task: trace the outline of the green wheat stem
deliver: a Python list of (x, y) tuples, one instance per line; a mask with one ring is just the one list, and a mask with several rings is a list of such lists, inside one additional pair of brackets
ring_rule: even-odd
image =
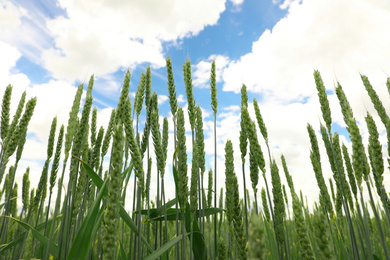
[[(245, 157), (247, 153), (247, 146), (248, 140), (246, 130), (245, 122), (245, 118), (243, 118), (243, 113), (241, 113), (241, 117), (240, 126), (241, 126), (240, 133), (240, 149), (241, 153), (242, 167), (243, 181), (244, 191), (246, 191), (246, 187), (245, 168)], [(246, 89), (246, 85), (245, 87), (244, 83), (241, 89), (241, 106), (248, 106), (248, 98)], [(248, 240), (248, 204), (246, 196), (244, 196), (245, 212), (246, 236)], [(253, 154), (251, 154), (251, 159), (250, 159), (252, 167), (256, 168), (258, 175), (258, 170), (257, 163), (253, 164), (253, 157), (252, 159)], [(258, 215), (257, 199), (255, 194), (256, 204), (256, 212)]]

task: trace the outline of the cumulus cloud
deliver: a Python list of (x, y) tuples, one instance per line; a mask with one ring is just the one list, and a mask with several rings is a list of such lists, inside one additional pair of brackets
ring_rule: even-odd
[[(230, 60), (222, 70), (223, 90), (239, 93), (243, 82), (258, 100), (268, 130), (272, 156), (280, 163), (280, 155), (284, 154), (296, 184), (308, 197), (310, 205), (318, 199), (318, 190), (309, 157), (310, 145), (306, 127), (309, 122), (318, 132), (322, 117), (316, 91), (313, 73), (315, 68), (319, 70), (329, 93), (329, 97), (335, 130), (345, 134), (343, 119), (337, 99), (333, 91), (338, 80), (345, 91), (359, 124), (366, 145), (368, 136), (364, 119), (367, 111), (374, 115), (378, 123), (379, 131), (383, 133), (384, 127), (379, 120), (361, 81), (359, 73), (367, 75), (380, 97), (388, 97), (385, 81), (390, 70), (390, 63), (386, 57), (390, 57), (390, 37), (388, 33), (390, 26), (390, 3), (382, 0), (370, 1), (362, 0), (351, 5), (349, 1), (342, 0), (322, 1), (286, 1), (273, 1), (282, 8), (287, 8), (288, 12), (287, 16), (279, 21), (271, 30), (266, 30), (252, 46), (252, 51), (236, 60)], [(237, 118), (239, 111), (228, 116), (231, 126), (238, 124)], [(206, 75), (204, 66), (209, 60), (199, 62), (198, 74)], [(329, 166), (324, 162), (324, 174), (327, 179), (332, 175)], [(323, 155), (323, 160), (328, 161), (319, 135), (319, 140)], [(389, 98), (383, 98), (384, 107), (390, 107)], [(207, 82), (206, 76), (198, 76), (199, 82)], [(227, 136), (232, 134), (221, 129), (219, 134)], [(349, 144), (345, 137), (341, 137), (349, 148)]]
[(184, 95), (180, 94), (179, 94), (177, 98), (177, 102), (180, 104), (182, 104), (186, 102), (185, 97), (184, 99)]
[(59, 6), (66, 11), (66, 16), (60, 16), (47, 21), (47, 27), (54, 39), (55, 46), (43, 52), (42, 56), (46, 69), (52, 72), (55, 78), (64, 78), (79, 79), (88, 70), (100, 75), (114, 72), (120, 67), (132, 67), (144, 62), (151, 63), (153, 67), (161, 67), (165, 65), (162, 43), (176, 41), (192, 35), (196, 35), (207, 26), (216, 24), (221, 14), (225, 9), (225, 0), (208, 1), (161, 1), (157, 3), (149, 1), (99, 1), (59, 1)]
[(300, 4), (291, 6), (288, 15), (282, 19), (270, 30), (266, 30), (257, 41), (253, 43), (251, 52), (230, 63), (223, 73), (224, 85), (224, 90), (238, 93), (242, 80), (246, 83), (249, 91), (263, 94), (269, 92), (285, 100), (292, 100), (312, 95), (312, 75), (313, 69), (319, 69), (322, 74), (326, 75), (325, 82), (329, 89), (333, 87), (334, 75), (339, 81), (350, 80), (360, 72), (368, 74), (375, 73), (384, 77), (383, 71), (390, 71), (389, 61), (384, 57), (389, 56), (389, 49), (390, 37), (387, 33), (390, 22), (390, 4), (380, 0), (374, 1), (360, 1), (351, 6), (349, 1), (340, 1), (304, 1)]
[(233, 4), (237, 6), (243, 4), (244, 0), (230, 0)]
[(0, 32), (4, 33), (16, 27), (21, 23), (20, 19), (21, 11), (11, 3), (9, 2), (1, 1), (0, 4), (1, 4), (0, 9)]
[(168, 99), (168, 96), (164, 95), (158, 95), (158, 104), (161, 105), (165, 103)]
[(25, 57), (38, 64), (41, 64), (41, 54), (43, 50), (50, 47), (52, 39), (46, 27), (45, 16), (34, 4), (27, 3), (28, 8), (23, 7), (10, 1), (6, 1), (0, 0), (0, 40), (6, 42), (6, 43), (16, 47)]
[(204, 88), (210, 88), (209, 84), (211, 68), (212, 62), (215, 61), (216, 71), (216, 79), (217, 83), (222, 81), (222, 77), (223, 71), (229, 63), (229, 57), (221, 55), (211, 55), (207, 60), (203, 60), (201, 61), (197, 64), (193, 66), (193, 84), (195, 87)]

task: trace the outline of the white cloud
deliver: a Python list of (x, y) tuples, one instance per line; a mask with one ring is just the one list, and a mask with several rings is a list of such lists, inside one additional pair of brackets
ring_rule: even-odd
[(207, 60), (203, 60), (201, 61), (197, 64), (193, 66), (193, 84), (195, 87), (204, 88), (209, 88), (210, 75), (212, 62), (215, 61), (216, 71), (216, 81), (221, 83), (222, 79), (223, 71), (229, 63), (230, 59), (226, 56), (220, 55), (211, 55)]
[(241, 7), (244, 1), (245, 0), (230, 0), (230, 1), (233, 5), (232, 9), (230, 10), (233, 12), (239, 12), (241, 11)]
[(163, 104), (168, 100), (168, 96), (164, 95), (158, 95), (158, 103), (159, 105)]
[(0, 62), (0, 76), (9, 78), (9, 70), (16, 65), (16, 61), (21, 57), (21, 53), (14, 47), (4, 42), (0, 41), (0, 55), (2, 58)]
[(185, 97), (184, 99), (184, 95), (180, 94), (179, 94), (177, 98), (177, 102), (180, 104), (182, 104), (186, 102)]
[(240, 5), (245, 1), (243, 0), (230, 0), (233, 4), (238, 6), (239, 5)]
[(1, 40), (17, 48), (25, 57), (38, 64), (41, 64), (41, 54), (43, 50), (49, 48), (52, 39), (46, 27), (45, 16), (35, 5), (29, 5), (28, 8), (24, 8), (17, 4), (12, 3), (9, 1), (4, 1), (0, 0), (0, 40)]
[(270, 92), (285, 100), (292, 100), (302, 97), (312, 95), (312, 73), (315, 68), (320, 70), (323, 75), (327, 75), (325, 81), (328, 88), (333, 87), (332, 75), (336, 74), (339, 81), (349, 80), (359, 72), (384, 76), (383, 71), (390, 71), (390, 66), (388, 61), (385, 57), (389, 56), (389, 49), (390, 37), (387, 33), (390, 22), (390, 6), (383, 1), (377, 0), (375, 4), (370, 1), (360, 1), (351, 6), (349, 1), (304, 1), (299, 5), (295, 5), (290, 8), (287, 17), (279, 21), (272, 30), (266, 30), (260, 38), (252, 45), (252, 52), (229, 64), (223, 73), (224, 85), (224, 90), (239, 92), (242, 81), (246, 83), (248, 90), (259, 93)]
[[(272, 155), (280, 163), (280, 154), (284, 154), (298, 190), (302, 189), (303, 193), (308, 196), (309, 205), (318, 200), (318, 190), (309, 157), (310, 146), (306, 127), (307, 123), (312, 124), (315, 130), (319, 130), (319, 122), (323, 121), (317, 96), (313, 74), (314, 69), (319, 69), (328, 90), (333, 90), (338, 80), (342, 85), (360, 126), (365, 144), (368, 137), (364, 119), (367, 111), (376, 116), (375, 111), (361, 81), (359, 73), (367, 75), (386, 107), (390, 107), (385, 81), (390, 69), (389, 55), (390, 35), (386, 32), (390, 31), (390, 3), (380, 0), (373, 1), (363, 0), (356, 2), (352, 5), (347, 0), (323, 1), (287, 1), (282, 2), (281, 7), (288, 8), (288, 15), (282, 19), (270, 30), (266, 30), (257, 41), (253, 42), (252, 51), (237, 60), (231, 61), (223, 71), (223, 90), (239, 93), (243, 82), (249, 91), (260, 97), (260, 108), (268, 129)], [(345, 127), (337, 97), (332, 93), (329, 97), (333, 122)], [(327, 158), (322, 147), (324, 174), (327, 179), (332, 175), (326, 162)], [(380, 132), (385, 129), (378, 119), (376, 120)], [(321, 147), (322, 139), (318, 137)]]
[(145, 62), (151, 63), (155, 67), (166, 66), (161, 42), (175, 41), (192, 35), (196, 35), (207, 26), (216, 24), (220, 15), (225, 9), (225, 0), (203, 1), (178, 1), (172, 0), (159, 2), (143, 1), (109, 1), (102, 2), (90, 1), (59, 1), (60, 7), (66, 10), (67, 17), (61, 16), (51, 20), (47, 20), (47, 27), (55, 43), (55, 47), (44, 51), (42, 56), (45, 68), (52, 72), (55, 78), (81, 79), (87, 71), (100, 75), (114, 72), (120, 67), (133, 67), (138, 64)]
[(4, 33), (5, 32), (11, 29), (16, 27), (21, 23), (20, 19), (20, 15), (21, 11), (11, 3), (10, 2), (0, 1), (0, 32)]
[(287, 9), (294, 5), (296, 5), (300, 4), (302, 0), (284, 0), (282, 3), (282, 0), (273, 0), (273, 3), (276, 4), (281, 4), (278, 6), (282, 9)]

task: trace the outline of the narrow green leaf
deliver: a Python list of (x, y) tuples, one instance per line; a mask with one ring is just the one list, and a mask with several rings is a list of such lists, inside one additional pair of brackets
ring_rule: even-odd
[[(25, 231), (19, 235), (15, 238), (9, 243), (0, 249), (0, 253), (2, 253), (11, 248), (17, 245), (22, 242), (23, 242), (25, 236), (28, 231)], [(40, 223), (36, 228), (37, 231), (40, 231), (44, 229), (46, 224), (47, 223)], [(48, 226), (49, 228), (52, 222), (52, 219), (51, 219), (49, 220), (48, 221)], [(59, 219), (63, 216), (61, 215), (56, 217)]]
[[(176, 203), (176, 198), (172, 200), (171, 200), (164, 205), (160, 206), (162, 207), (157, 208), (154, 212), (150, 214), (150, 218), (153, 218), (163, 215), (165, 209), (167, 209), (167, 210), (174, 206)], [(174, 209), (175, 211), (176, 213), (176, 209)]]
[(207, 259), (207, 248), (206, 246), (204, 237), (200, 230), (198, 225), (197, 218), (194, 218), (193, 223), (193, 232), (192, 247), (195, 259)]
[(95, 230), (96, 233), (95, 225), (100, 225), (100, 221), (98, 224), (95, 219), (101, 219), (101, 217), (103, 210), (100, 210), (100, 217), (99, 212), (100, 203), (103, 197), (103, 195), (106, 191), (106, 186), (109, 178), (107, 178), (100, 190), (94, 202), (91, 207), (88, 211), (87, 215), (83, 221), (74, 241), (71, 246), (67, 259), (71, 260), (72, 259), (87, 259), (92, 244), (90, 243), (91, 237), (95, 237), (92, 231)]
[(118, 236), (118, 239), (120, 247), (120, 257), (118, 253), (118, 259), (120, 258), (121, 260), (125, 260), (127, 259), (126, 254), (123, 247), (121, 240), (119, 238)]
[[(39, 231), (32, 227), (30, 225), (15, 218), (7, 216), (0, 216), (1, 217), (5, 217), (15, 221), (25, 229), (28, 231), (30, 231), (31, 229), (32, 234), (36, 240), (37, 239), (42, 244), (46, 247), (48, 245), (49, 239), (40, 233)], [(50, 253), (54, 255), (52, 256), (58, 257), (59, 248), (58, 247), (55, 243), (52, 243), (50, 247)]]
[[(175, 159), (177, 155), (177, 149), (175, 149), (173, 157), (172, 166), (173, 173), (175, 185), (176, 190), (180, 190), (178, 188), (179, 182), (177, 170), (175, 166)], [(184, 209), (183, 205), (183, 202), (180, 197), (180, 196), (178, 197), (179, 201), (180, 208)]]
[(271, 254), (271, 259), (277, 260), (279, 259), (277, 245), (275, 240), (275, 236), (273, 231), (272, 231), (270, 226), (268, 222), (269, 221), (264, 220), (265, 225), (268, 239), (270, 252)]
[[(202, 216), (206, 217), (212, 215), (225, 211), (224, 209), (216, 208), (207, 208), (209, 209), (204, 209), (204, 215), (202, 211)], [(170, 221), (175, 221), (176, 219), (176, 209), (170, 209), (166, 211), (167, 216), (167, 220)], [(160, 217), (153, 218), (148, 221), (160, 221), (164, 220), (164, 216), (160, 216)], [(200, 214), (198, 209), (195, 214), (195, 217), (198, 218)], [(181, 214), (178, 215), (178, 220), (181, 220)], [(141, 214), (147, 215), (146, 214), (141, 211)]]
[[(103, 180), (90, 168), (90, 166), (80, 159), (79, 160), (80, 162), (84, 168), (91, 179), (97, 187), (99, 189), (101, 188), (103, 184)], [(138, 229), (134, 222), (129, 215), (125, 210), (121, 204), (119, 213), (122, 219), (126, 225), (128, 225), (131, 230), (137, 235), (138, 235)], [(153, 252), (152, 248), (147, 241), (144, 236), (141, 235), (141, 239), (147, 248), (149, 252)], [(107, 197), (107, 191), (105, 190), (103, 195)]]
[[(156, 209), (156, 208), (149, 209), (150, 220), (151, 219), (158, 217), (162, 215), (164, 211), (164, 205), (162, 205), (162, 206)], [(165, 204), (166, 209), (167, 209), (168, 212), (168, 208), (169, 209), (176, 204), (176, 198), (172, 200), (171, 200)], [(148, 210), (141, 210), (141, 215), (146, 215), (148, 214)], [(138, 214), (138, 211), (134, 211), (134, 214)], [(176, 213), (176, 209), (174, 209), (175, 211)]]
[(191, 230), (191, 212), (190, 205), (187, 201), (185, 215), (185, 227), (187, 232), (190, 232)]
[[(175, 245), (179, 242), (182, 241), (182, 236), (183, 236), (182, 234), (167, 242), (169, 243), (166, 243), (162, 246), (156, 250), (151, 254), (147, 256), (144, 260), (152, 260), (156, 259), (161, 256), (168, 251), (171, 247)], [(187, 233), (185, 235), (187, 236), (191, 233)], [(198, 259), (197, 257), (196, 259)]]

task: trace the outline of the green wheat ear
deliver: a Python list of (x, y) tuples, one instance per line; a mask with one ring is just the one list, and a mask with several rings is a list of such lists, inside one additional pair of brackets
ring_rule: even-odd
[(264, 187), (262, 187), (261, 192), (261, 196), (263, 208), (264, 213), (265, 217), (268, 222), (270, 221), (270, 214), (268, 206), (267, 198), (266, 197), (266, 193)]
[(303, 207), (298, 197), (295, 193), (292, 193), (293, 202), (293, 206), (294, 220), (297, 232), (299, 247), (300, 257), (303, 259), (314, 259), (312, 248), (308, 237), (307, 230), (304, 217), (303, 218), (302, 207)]
[(342, 145), (342, 149), (344, 160), (348, 175), (349, 182), (350, 186), (355, 198), (356, 201), (357, 199), (357, 190), (356, 181), (352, 167), (351, 161), (349, 156), (347, 147), (343, 144)]
[[(310, 124), (308, 124), (307, 127), (311, 145), (311, 148), (310, 157), (313, 169), (320, 191), (320, 193), (323, 199), (321, 202), (326, 204), (324, 206), (331, 215), (333, 214), (333, 209), (330, 198), (328, 190), (323, 176), (321, 164), (320, 152), (319, 150), (317, 138), (314, 130)], [(330, 149), (328, 145), (326, 149)], [(324, 129), (323, 127), (320, 129)]]
[[(119, 99), (119, 101), (117, 107), (116, 116), (115, 120), (116, 124), (121, 120), (125, 113), (126, 115), (128, 111), (126, 111), (125, 112), (126, 107), (126, 103), (128, 98), (129, 98), (129, 90), (131, 74), (129, 70), (128, 70), (125, 75), (125, 76), (122, 88), (121, 89), (121, 93)], [(128, 110), (131, 111), (131, 107), (130, 105), (130, 110)], [(131, 112), (130, 112), (130, 116), (131, 116)]]
[(217, 99), (217, 89), (216, 80), (215, 65), (215, 61), (213, 61), (212, 64), (210, 75), (210, 79), (211, 97), (211, 105), (214, 115), (215, 117), (217, 113), (218, 102)]
[(261, 114), (260, 111), (257, 100), (254, 97), (253, 102), (255, 111), (257, 122), (259, 126), (260, 130), (265, 141), (268, 142), (268, 134), (267, 129)]
[(10, 85), (9, 84), (6, 88), (3, 98), (2, 103), (1, 119), (0, 132), (1, 139), (4, 141), (7, 136), (9, 127), (10, 115), (10, 108), (12, 92), (12, 86)]
[[(374, 89), (373, 88), (367, 77), (361, 74), (361, 78), (369, 96), (382, 122), (385, 126), (387, 130), (388, 131), (389, 131), (390, 125), (390, 119), (386, 112), (386, 110)], [(388, 82), (390, 82), (389, 80), (388, 78)]]
[(21, 158), (21, 154), (23, 150), (24, 145), (26, 141), (27, 131), (28, 126), (34, 112), (34, 111), (37, 101), (36, 97), (34, 97), (27, 102), (26, 106), (25, 111), (19, 123), (18, 130), (18, 134), (20, 139), (18, 141), (18, 147), (16, 156), (16, 160), (19, 161)]
[(230, 229), (234, 236), (237, 243), (238, 249), (238, 254), (240, 259), (246, 259), (246, 238), (244, 235), (244, 226), (242, 214), (242, 210), (240, 204), (238, 185), (237, 179), (234, 168), (234, 156), (233, 146), (231, 140), (227, 140), (225, 147), (225, 169), (226, 201), (226, 211), (228, 220), (230, 223)]
[(286, 161), (284, 155), (281, 155), (281, 158), (282, 164), (286, 178), (287, 182), (289, 187), (292, 192), (295, 192), (294, 184), (292, 178), (292, 177), (289, 172)]
[[(246, 128), (246, 124), (244, 116), (244, 113), (241, 113), (241, 118), (240, 125), (241, 129), (240, 130), (240, 144), (241, 158), (243, 163), (245, 163), (245, 157), (247, 153), (248, 137), (247, 138)], [(246, 106), (244, 107), (248, 107), (247, 101), (248, 99), (246, 89), (246, 85), (245, 87), (244, 83), (241, 89), (241, 107)]]
[(384, 208), (390, 209), (390, 202), (388, 196), (386, 195), (383, 183), (383, 179), (384, 165), (382, 151), (382, 147), (379, 141), (379, 134), (374, 120), (368, 112), (366, 118), (366, 123), (368, 128), (369, 134), (369, 143), (368, 147), (369, 155), (370, 162), (373, 175), (377, 192), (382, 202)]
[(228, 259), (226, 246), (224, 241), (222, 239), (218, 242), (217, 253), (218, 251), (217, 256), (218, 254), (217, 259), (220, 260), (224, 260)]
[(79, 85), (77, 90), (75, 96), (71, 110), (69, 114), (69, 118), (65, 137), (65, 148), (64, 152), (65, 154), (65, 158), (64, 160), (65, 162), (68, 158), (72, 143), (74, 134), (76, 133), (77, 123), (77, 117), (79, 110), (81, 99), (81, 98), (83, 91), (83, 85)]
[(159, 118), (158, 111), (157, 111), (154, 109), (153, 108), (151, 115), (151, 126), (154, 148), (155, 148), (155, 152), (157, 159), (157, 164), (159, 172), (161, 173), (162, 170), (163, 156), (161, 144), (161, 134), (159, 128), (160, 128), (159, 123)]
[(213, 189), (212, 191), (213, 181), (213, 174), (212, 169), (210, 169), (208, 175), (208, 185), (207, 202), (208, 208), (211, 208), (212, 206), (212, 195)]
[(248, 248), (248, 260), (257, 260), (266, 259), (267, 253), (267, 249), (265, 238), (264, 222), (261, 220), (262, 218), (261, 216), (256, 214), (253, 210), (252, 212), (249, 224)]
[(331, 132), (331, 127), (332, 121), (331, 116), (331, 112), (328, 99), (327, 96), (325, 87), (322, 79), (320, 74), (318, 70), (314, 70), (314, 76), (317, 90), (321, 107), (322, 114), (328, 130), (330, 134)]
[(177, 108), (177, 100), (175, 86), (173, 74), (172, 63), (170, 58), (168, 57), (166, 61), (167, 72), (168, 82), (169, 101), (170, 102), (171, 112), (174, 118), (176, 116)]
[(202, 176), (205, 171), (205, 146), (204, 142), (203, 123), (202, 110), (198, 105), (196, 108), (196, 132), (197, 152), (198, 166), (200, 170), (200, 172)]
[(179, 107), (177, 113), (177, 153), (178, 161), (177, 165), (179, 181), (178, 190), (178, 197), (180, 202), (181, 200), (182, 205), (186, 205), (188, 198), (188, 187), (187, 164), (187, 160), (186, 143), (185, 126), (184, 115), (183, 111), (181, 107)]
[(123, 153), (124, 139), (123, 128), (121, 124), (119, 124), (114, 127), (114, 134), (112, 152), (112, 157), (110, 165), (108, 188), (107, 204), (104, 216), (104, 224), (105, 224), (103, 236), (103, 253), (106, 259), (113, 259), (115, 255), (116, 247), (116, 242), (117, 232), (119, 221), (118, 216), (120, 205), (121, 180), (122, 165)]
[(193, 91), (192, 77), (191, 74), (191, 64), (189, 60), (187, 60), (183, 66), (183, 74), (185, 83), (186, 93), (188, 105), (188, 109), (189, 119), (192, 131), (195, 127), (196, 114), (195, 107), (195, 103)]
[(225, 192), (226, 190), (225, 200), (226, 216), (229, 223), (229, 229), (232, 229), (233, 225), (234, 213), (234, 189), (233, 180), (235, 175), (234, 172), (234, 166), (233, 149), (232, 144), (230, 140), (228, 140), (225, 145), (225, 187), (226, 185)]
[(151, 96), (151, 70), (149, 65), (147, 68), (147, 69), (145, 81), (145, 104), (147, 109), (149, 109), (150, 100)]
[[(25, 103), (26, 97), (26, 92), (23, 92), (22, 96), (20, 100), (16, 111), (10, 126), (9, 127), (7, 131), (7, 135), (4, 141), (3, 142), (3, 146), (6, 152), (4, 156), (5, 161), (7, 161), (10, 156), (15, 152), (18, 142), (20, 134), (19, 135), (18, 126), (19, 120), (22, 115), (23, 109)], [(5, 166), (4, 164), (2, 170), (1, 168), (0, 177), (0, 181), (3, 176), (5, 170)]]
[(368, 181), (369, 167), (364, 147), (362, 142), (362, 138), (358, 127), (356, 121), (353, 116), (352, 110), (344, 92), (340, 84), (337, 85), (336, 92), (340, 104), (345, 122), (348, 127), (347, 127), (352, 143), (352, 151), (353, 149), (352, 158), (352, 163), (356, 178), (358, 183), (358, 187), (361, 188), (362, 181), (362, 177)]
[(194, 216), (195, 212), (198, 207), (198, 192), (197, 187), (199, 175), (198, 169), (198, 144), (194, 143), (193, 147), (192, 164), (191, 170), (190, 195), (191, 215)]
[[(338, 133), (335, 133), (333, 139), (333, 144), (335, 156), (336, 161), (337, 160), (339, 167), (339, 172), (342, 183), (346, 197), (350, 205), (351, 209), (353, 209), (353, 202), (352, 198), (351, 191), (347, 182), (345, 173), (343, 165), (342, 153), (341, 151), (339, 137)], [(335, 175), (334, 177), (340, 177)]]
[(328, 227), (326, 218), (325, 214), (322, 210), (318, 210), (314, 215), (314, 229), (315, 233), (316, 243), (319, 249), (318, 251), (321, 258), (322, 259), (331, 259), (332, 257), (331, 250), (330, 252), (329, 246), (329, 242)]
[(133, 116), (136, 111), (137, 120), (138, 119), (141, 113), (144, 100), (145, 88), (146, 81), (146, 77), (144, 72), (142, 72), (135, 97), (134, 104)]
[(30, 168), (29, 166), (23, 176), (22, 196), (23, 208), (23, 210), (26, 212), (29, 207), (30, 199), (29, 194), (30, 196), (30, 180), (29, 178)]
[(61, 153), (63, 140), (64, 132), (64, 125), (62, 125), (60, 129), (59, 135), (58, 137), (56, 149), (54, 158), (51, 170), (50, 181), (50, 194), (55, 184), (57, 174), (59, 166), (59, 164)]
[(272, 188), (274, 207), (274, 213), (275, 211), (274, 218), (274, 222), (275, 234), (277, 239), (280, 244), (284, 244), (284, 220), (285, 206), (284, 204), (282, 190), (280, 177), (278, 168), (275, 161), (273, 161), (271, 165), (271, 178)]
[(92, 111), (92, 117), (90, 129), (91, 131), (90, 141), (91, 139), (91, 145), (94, 145), (96, 141), (97, 129), (97, 125), (96, 127), (97, 121), (97, 109), (95, 106)]
[(134, 164), (134, 168), (136, 176), (138, 179), (138, 186), (143, 192), (142, 197), (144, 197), (144, 173), (141, 154), (139, 148), (138, 144), (136, 142), (133, 125), (132, 126), (131, 109), (130, 99), (128, 96), (127, 99), (124, 101), (122, 117), (122, 121), (124, 124), (124, 128), (126, 133), (126, 137), (130, 150), (132, 157), (133, 162)]
[(163, 155), (162, 176), (163, 177), (165, 172), (165, 168), (167, 156), (168, 146), (169, 132), (169, 128), (168, 121), (167, 117), (164, 117), (163, 124), (162, 142), (162, 151)]

